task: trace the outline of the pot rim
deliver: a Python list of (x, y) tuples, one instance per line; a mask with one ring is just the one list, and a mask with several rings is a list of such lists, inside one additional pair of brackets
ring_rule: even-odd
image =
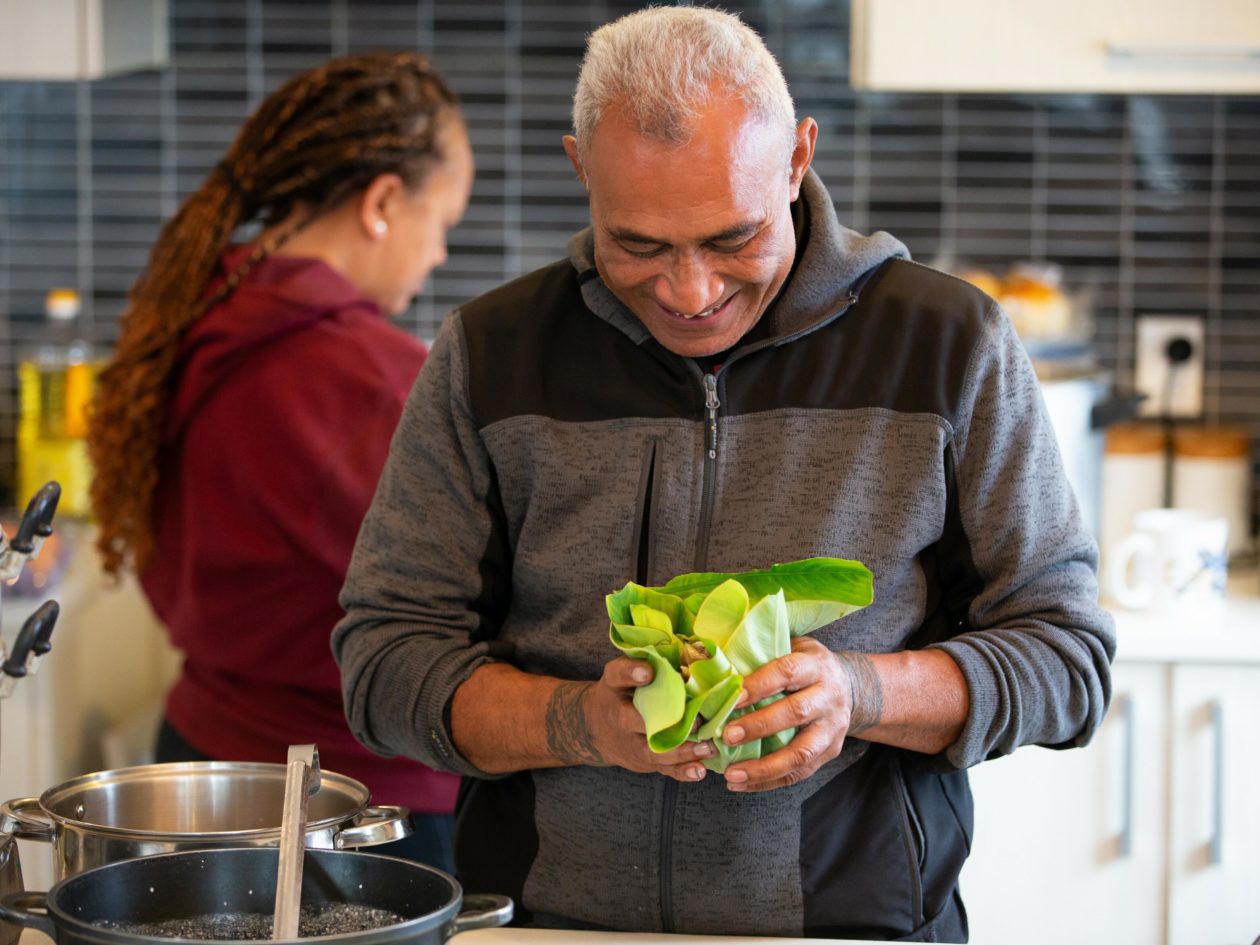
[[(265, 762), (211, 761), (160, 763), (102, 770), (81, 775), (48, 788), (39, 797), (39, 804), (45, 815), (58, 824), (106, 835), (161, 842), (188, 842), (262, 839), (280, 835), (280, 825), (239, 830), (187, 831), (171, 832), (107, 824), (77, 818), (52, 810), (58, 798), (95, 783), (108, 785), (132, 782), (174, 780), (191, 775), (226, 775), (239, 774), (272, 775), (282, 787), (288, 770), (286, 765)], [(334, 771), (320, 770), (321, 791), (328, 785), (335, 785), (357, 803), (345, 813), (307, 822), (306, 834), (333, 828), (364, 811), (370, 804), (370, 791), (362, 782)]]
[[(113, 862), (68, 876), (54, 884), (45, 895), (47, 911), (58, 927), (68, 927), (76, 937), (121, 945), (171, 945), (215, 945), (216, 941), (227, 945), (254, 940), (240, 939), (211, 940), (143, 935), (103, 927), (75, 916), (62, 907), (58, 901), (66, 887), (77, 882), (91, 882), (87, 878), (104, 870), (138, 868), (137, 864), (158, 861), (182, 860), (194, 857), (238, 858), (272, 852), (266, 848), (225, 848), (172, 852)], [(450, 885), (451, 895), (445, 903), (427, 913), (390, 925), (354, 932), (266, 941), (300, 945), (305, 942), (342, 942), (353, 945), (404, 939), (451, 922), (461, 909), (463, 898), (462, 885), (452, 876), (439, 869), (411, 860), (354, 850), (307, 849), (305, 854), (319, 859), (326, 856), (347, 856), (393, 861), (409, 869), (437, 874)]]

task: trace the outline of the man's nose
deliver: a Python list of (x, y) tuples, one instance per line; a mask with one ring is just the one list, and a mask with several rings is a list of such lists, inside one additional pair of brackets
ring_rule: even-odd
[(655, 291), (658, 303), (674, 312), (685, 315), (694, 315), (704, 311), (721, 301), (724, 286), (721, 277), (695, 258), (691, 257), (674, 260), (669, 269), (657, 277)]

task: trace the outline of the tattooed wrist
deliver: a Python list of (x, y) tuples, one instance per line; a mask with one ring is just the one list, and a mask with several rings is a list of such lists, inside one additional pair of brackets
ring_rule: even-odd
[(851, 704), (848, 734), (856, 736), (882, 722), (884, 702), (881, 682), (871, 659), (864, 653), (847, 651), (836, 653), (836, 657), (844, 668), (849, 681)]
[(584, 710), (585, 695), (594, 683), (576, 682), (562, 682), (554, 689), (547, 706), (545, 717), (545, 726), (549, 750), (556, 758), (569, 765), (607, 766), (607, 763), (596, 746)]

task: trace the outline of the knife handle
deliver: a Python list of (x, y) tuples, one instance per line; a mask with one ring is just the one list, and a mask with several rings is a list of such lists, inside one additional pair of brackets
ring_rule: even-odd
[(55, 481), (49, 481), (29, 501), (16, 534), (10, 544), (11, 548), (17, 553), (29, 556), (33, 556), (44, 539), (52, 534), (52, 521), (61, 493), (61, 486)]
[(59, 613), (59, 604), (55, 601), (47, 601), (28, 617), (16, 638), (11, 652), (0, 668), (5, 675), (15, 679), (23, 677), (33, 670), (34, 662), (51, 650), (51, 635)]

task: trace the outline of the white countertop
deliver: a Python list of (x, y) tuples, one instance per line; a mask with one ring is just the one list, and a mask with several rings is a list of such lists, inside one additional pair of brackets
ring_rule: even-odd
[(1231, 575), (1225, 600), (1218, 607), (1177, 610), (1127, 610), (1104, 599), (1103, 603), (1115, 617), (1117, 636), (1117, 662), (1167, 662), (1260, 664), (1260, 572), (1250, 570)]
[(658, 933), (634, 933), (571, 931), (501, 928), (479, 930), (463, 933), (454, 940), (459, 945), (582, 945), (586, 943), (603, 943), (609, 945), (685, 945), (708, 943), (730, 945), (755, 945), (761, 943), (780, 945), (825, 945), (829, 942), (833, 945), (864, 945), (855, 940), (787, 938), (748, 936), (681, 935)]

